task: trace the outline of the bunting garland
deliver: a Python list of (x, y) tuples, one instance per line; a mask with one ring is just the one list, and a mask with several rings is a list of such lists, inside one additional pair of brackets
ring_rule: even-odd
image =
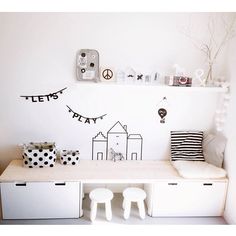
[(96, 121), (99, 119), (104, 119), (102, 118), (108, 114), (101, 115), (103, 116), (96, 117), (90, 118), (92, 117), (86, 117), (77, 113), (78, 112), (74, 112), (68, 105), (66, 105), (69, 110), (69, 114), (71, 111), (73, 114), (72, 118), (76, 118), (79, 121), (84, 123), (91, 124), (91, 122), (93, 122), (92, 124), (96, 124)]
[(58, 94), (62, 94), (65, 89), (67, 89), (67, 87), (64, 88), (56, 92), (44, 95), (33, 95), (21, 96), (19, 97), (23, 97), (27, 100), (30, 100), (32, 102), (44, 102), (48, 101), (48, 102), (53, 99), (55, 100), (58, 99), (59, 95), (58, 97)]

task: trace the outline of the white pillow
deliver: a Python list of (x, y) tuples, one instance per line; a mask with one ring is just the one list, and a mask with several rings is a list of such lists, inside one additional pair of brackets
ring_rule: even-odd
[(172, 164), (177, 170), (180, 176), (184, 177), (185, 178), (215, 178), (222, 178), (226, 177), (226, 172), (224, 169), (220, 168), (217, 167), (206, 162), (198, 161), (173, 161)]
[(204, 136), (203, 141), (203, 152), (206, 163), (207, 162), (221, 168), (223, 164), (224, 154), (225, 149), (227, 140), (222, 134), (215, 134), (217, 135), (211, 134), (207, 134), (209, 135)]

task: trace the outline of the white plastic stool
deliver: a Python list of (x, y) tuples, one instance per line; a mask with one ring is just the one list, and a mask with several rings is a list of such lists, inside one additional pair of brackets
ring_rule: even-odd
[(145, 214), (144, 199), (146, 198), (146, 194), (144, 190), (140, 189), (141, 188), (129, 187), (131, 188), (126, 188), (123, 192), (123, 196), (124, 198), (123, 203), (124, 215), (124, 219), (128, 219), (130, 215), (131, 203), (132, 202), (137, 202), (137, 204), (139, 211), (140, 218), (143, 219), (145, 218)]
[(91, 210), (90, 215), (90, 220), (93, 222), (95, 220), (97, 212), (97, 204), (100, 203), (105, 203), (106, 218), (109, 222), (112, 218), (111, 201), (113, 197), (113, 193), (108, 189), (104, 188), (96, 188), (90, 192), (89, 196), (91, 200), (91, 204), (90, 206)]

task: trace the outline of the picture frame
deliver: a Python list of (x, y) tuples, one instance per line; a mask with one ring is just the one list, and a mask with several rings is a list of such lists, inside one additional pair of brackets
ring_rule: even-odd
[(99, 54), (97, 50), (91, 49), (81, 49), (77, 52), (76, 57), (76, 75), (78, 80), (81, 81), (89, 81), (98, 82), (99, 80)]

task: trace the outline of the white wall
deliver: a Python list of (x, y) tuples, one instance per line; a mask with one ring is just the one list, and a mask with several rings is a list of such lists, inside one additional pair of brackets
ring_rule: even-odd
[[(32, 141), (56, 141), (59, 149), (70, 148), (80, 149), (82, 158), (91, 159), (92, 144), (91, 139), (100, 131), (106, 133), (117, 120), (127, 125), (129, 133), (140, 133), (144, 138), (143, 159), (166, 159), (168, 155), (169, 139), (169, 130), (180, 129), (196, 129), (207, 130), (211, 127), (218, 98), (218, 94), (197, 91), (193, 92), (185, 92), (181, 90), (165, 90), (161, 88), (140, 86), (123, 86), (92, 84), (80, 84), (75, 77), (75, 55), (77, 50), (83, 48), (93, 48), (99, 51), (101, 65), (108, 65), (122, 69), (131, 66), (140, 71), (152, 71), (157, 69), (165, 74), (172, 73), (172, 66), (175, 62), (185, 67), (188, 75), (192, 76), (195, 69), (200, 67), (206, 68), (203, 54), (193, 46), (191, 40), (181, 33), (181, 28), (191, 23), (191, 27), (199, 38), (205, 37), (209, 13), (131, 13), (105, 13), (0, 13), (0, 20), (0, 104), (1, 108), (0, 137), (2, 146), (6, 144), (16, 145), (20, 143)], [(65, 86), (69, 87), (58, 100), (46, 103), (31, 103), (18, 96), (22, 95), (45, 94), (59, 90)], [(108, 113), (106, 117), (95, 125), (82, 124), (72, 119), (65, 105), (89, 117)], [(163, 96), (167, 96), (169, 104), (167, 120), (165, 125), (159, 123), (159, 118), (157, 114), (157, 105)], [(1, 150), (3, 154), (0, 163), (0, 172), (7, 165), (10, 159), (20, 158), (20, 153), (18, 149), (9, 151)], [(216, 69), (218, 75), (225, 75), (225, 66), (223, 58), (218, 61)]]
[(228, 113), (228, 117), (226, 133), (228, 140), (226, 151), (225, 159), (224, 161), (224, 165), (228, 173), (229, 181), (227, 201), (225, 212), (225, 218), (229, 224), (236, 224), (236, 187), (235, 189), (236, 183), (236, 157), (235, 159), (236, 151), (236, 128), (235, 124), (236, 118), (236, 112), (235, 108), (236, 100), (236, 66), (235, 68), (236, 62), (236, 37), (231, 43), (230, 47), (228, 60), (229, 64), (228, 69), (229, 76), (231, 83), (231, 97), (229, 109)]

